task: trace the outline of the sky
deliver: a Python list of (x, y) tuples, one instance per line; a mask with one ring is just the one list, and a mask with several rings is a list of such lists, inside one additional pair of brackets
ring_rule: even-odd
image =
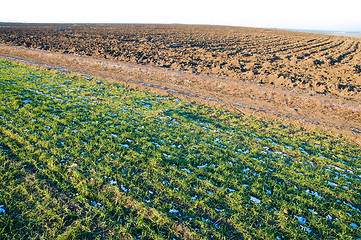
[(266, 28), (299, 29), (336, 31), (356, 31), (361, 32), (361, 0), (250, 0), (246, 1), (242, 0), (144, 0), (60, 0), (17, 0), (15, 1), (1, 1), (0, 6), (0, 22), (56, 23), (167, 23), (190, 24), (225, 25)]

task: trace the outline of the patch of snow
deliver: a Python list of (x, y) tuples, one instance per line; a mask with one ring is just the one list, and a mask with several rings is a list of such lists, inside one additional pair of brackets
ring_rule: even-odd
[(121, 185), (121, 189), (125, 192), (126, 192), (130, 191), (123, 186), (123, 185)]
[(204, 164), (206, 165), (197, 166), (197, 168), (204, 168), (208, 167), (208, 164)]
[(358, 225), (354, 223), (352, 223), (349, 225), (355, 228), (358, 228)]
[(96, 206), (104, 208), (101, 203), (98, 203), (94, 201), (91, 202), (93, 206), (98, 207)]
[(332, 187), (339, 186), (337, 184), (329, 181), (326, 182)]
[(0, 214), (4, 214), (5, 216), (6, 212), (4, 206), (5, 205), (0, 205)]
[(360, 209), (357, 208), (353, 206), (352, 205), (345, 202), (343, 202), (344, 204), (348, 206), (354, 210), (359, 211), (357, 212), (361, 212)]
[(302, 229), (303, 229), (309, 233), (313, 232), (312, 231), (311, 229), (302, 225), (300, 225)]
[(320, 194), (317, 192), (311, 191), (308, 189), (307, 188), (306, 193), (310, 195), (315, 196), (320, 199), (322, 198)]
[(187, 172), (187, 173), (191, 174), (191, 171), (188, 169), (186, 168), (182, 168), (184, 169), (180, 169)]
[(215, 208), (216, 211), (219, 212), (224, 212), (226, 210), (224, 209), (219, 209)]
[(250, 196), (250, 200), (256, 203), (260, 204), (261, 202), (262, 201), (252, 196)]
[(317, 212), (311, 209), (308, 209), (310, 212), (316, 215), (319, 214)]
[(175, 209), (171, 209), (170, 211), (169, 209), (169, 213), (171, 213), (175, 214), (179, 212), (179, 211)]
[(307, 219), (303, 218), (304, 217), (295, 216), (298, 221), (303, 224), (306, 224)]
[(231, 193), (235, 192), (237, 190), (235, 190), (228, 188), (226, 189)]

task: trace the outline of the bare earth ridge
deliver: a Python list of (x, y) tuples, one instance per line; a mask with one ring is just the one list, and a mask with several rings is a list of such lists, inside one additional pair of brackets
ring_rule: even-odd
[[(94, 47), (85, 53), (79, 50), (59, 52), (59, 48), (43, 47), (50, 41), (42, 43), (42, 47), (37, 47), (39, 43), (35, 40), (29, 45), (29, 41), (15, 43), (26, 47), (17, 47), (0, 43), (0, 55), (42, 66), (97, 76), (143, 89), (149, 89), (156, 92), (176, 95), (177, 97), (223, 107), (244, 114), (255, 114), (259, 116), (286, 119), (294, 123), (314, 128), (324, 128), (349, 134), (360, 141), (361, 137), (361, 113), (360, 74), (357, 67), (361, 60), (360, 41), (350, 38), (323, 36), (314, 34), (294, 33), (278, 31), (269, 33), (255, 30), (223, 27), (218, 45), (229, 55), (222, 57), (226, 67), (219, 62), (217, 57), (208, 57), (214, 66), (208, 68), (200, 57), (193, 65), (183, 62), (194, 57), (194, 52), (201, 51), (205, 56), (212, 51), (217, 54), (214, 50), (205, 51), (206, 43), (196, 45), (192, 48), (188, 45), (196, 40), (211, 36), (213, 45), (209, 48), (215, 48), (216, 31), (220, 31), (219, 27), (213, 30), (211, 35), (209, 27), (194, 26), (193, 32), (206, 32), (190, 40), (183, 34), (183, 47), (181, 42), (178, 51), (171, 66), (158, 64), (164, 59), (169, 59), (170, 54), (166, 47), (158, 46), (159, 52), (149, 53), (152, 48), (142, 50), (151, 57), (132, 59), (111, 56), (109, 51), (95, 55)], [(236, 41), (234, 34), (237, 30), (255, 38), (260, 38), (255, 42), (233, 44), (233, 48), (240, 47), (246, 50), (235, 50), (236, 58), (229, 54), (232, 48), (229, 43)], [(157, 35), (153, 32), (152, 38), (145, 34), (142, 41), (135, 41), (118, 53), (132, 57), (134, 46), (141, 47), (152, 42)], [(79, 35), (73, 45), (79, 44), (80, 39), (92, 38), (85, 34), (86, 26), (76, 28)], [(25, 36), (24, 32), (6, 36), (17, 41)], [(231, 31), (228, 43), (222, 46), (222, 38), (226, 41), (225, 32)], [(248, 67), (240, 68), (242, 59), (254, 65)], [(129, 25), (127, 31), (134, 31), (139, 30), (140, 26)], [(155, 30), (156, 26), (143, 27), (141, 32)], [(316, 81), (320, 74), (324, 76), (318, 87)], [(64, 30), (60, 33), (75, 36), (76, 31), (68, 33)], [(276, 43), (284, 38), (290, 45)], [(332, 51), (319, 49), (329, 45)], [(249, 57), (244, 51), (255, 51)], [(47, 50), (35, 50), (27, 47), (34, 47)], [(273, 55), (264, 50), (270, 51), (275, 47)], [(83, 40), (82, 45), (87, 46), (88, 41)], [(231, 69), (229, 63), (239, 67)], [(46, 31), (54, 31), (54, 25)], [(105, 42), (109, 41), (109, 36), (105, 35)], [(266, 60), (272, 55), (274, 60)], [(297, 37), (299, 42), (297, 46), (295, 45)], [(294, 76), (290, 72), (300, 73)], [(139, 38), (139, 33), (132, 38)], [(0, 34), (3, 43), (5, 38)], [(152, 62), (148, 59), (159, 59)], [(64, 42), (68, 38), (64, 35)], [(294, 54), (292, 48), (297, 50)], [(157, 26), (163, 31), (163, 27)], [(156, 54), (162, 54), (156, 58)], [(289, 75), (283, 75), (288, 71)], [(191, 26), (182, 27), (187, 29)]]

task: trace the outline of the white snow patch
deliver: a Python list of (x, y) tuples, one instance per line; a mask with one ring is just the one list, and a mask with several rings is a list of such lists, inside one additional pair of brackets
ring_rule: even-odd
[(187, 173), (191, 174), (191, 171), (188, 169), (186, 168), (182, 168), (184, 169), (180, 169), (187, 172)]
[(308, 209), (310, 212), (316, 215), (319, 214), (317, 212), (311, 209)]
[(4, 205), (0, 205), (0, 214), (4, 214), (5, 216), (6, 212), (4, 208)]
[(169, 213), (171, 213), (175, 214), (179, 212), (179, 211), (175, 209), (171, 209), (170, 211), (169, 209)]
[(206, 165), (197, 166), (197, 168), (204, 168), (208, 167), (208, 164), (204, 164)]
[(219, 212), (224, 212), (226, 210), (224, 209), (219, 209), (215, 208), (216, 211)]
[(304, 217), (295, 216), (297, 220), (303, 224), (306, 224), (307, 219), (303, 218)]
[(252, 196), (250, 196), (250, 200), (256, 203), (260, 204), (261, 202), (262, 201)]
[(309, 233), (313, 232), (312, 231), (311, 229), (302, 225), (300, 225), (302, 229), (303, 229)]
[(333, 182), (327, 181), (328, 184), (332, 187), (339, 186), (337, 184)]
[(237, 190), (235, 190), (228, 188), (227, 189), (228, 191), (232, 193), (236, 191)]

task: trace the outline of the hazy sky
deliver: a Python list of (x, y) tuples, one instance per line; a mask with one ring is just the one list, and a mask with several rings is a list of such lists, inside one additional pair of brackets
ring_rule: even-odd
[(184, 0), (180, 1), (164, 0), (96, 0), (19, 0), (0, 2), (0, 22), (25, 22), (72, 23), (171, 23), (227, 25), (257, 27), (274, 28), (303, 29), (349, 31), (361, 31), (361, 0), (251, 0), (247, 1), (239, 0)]

